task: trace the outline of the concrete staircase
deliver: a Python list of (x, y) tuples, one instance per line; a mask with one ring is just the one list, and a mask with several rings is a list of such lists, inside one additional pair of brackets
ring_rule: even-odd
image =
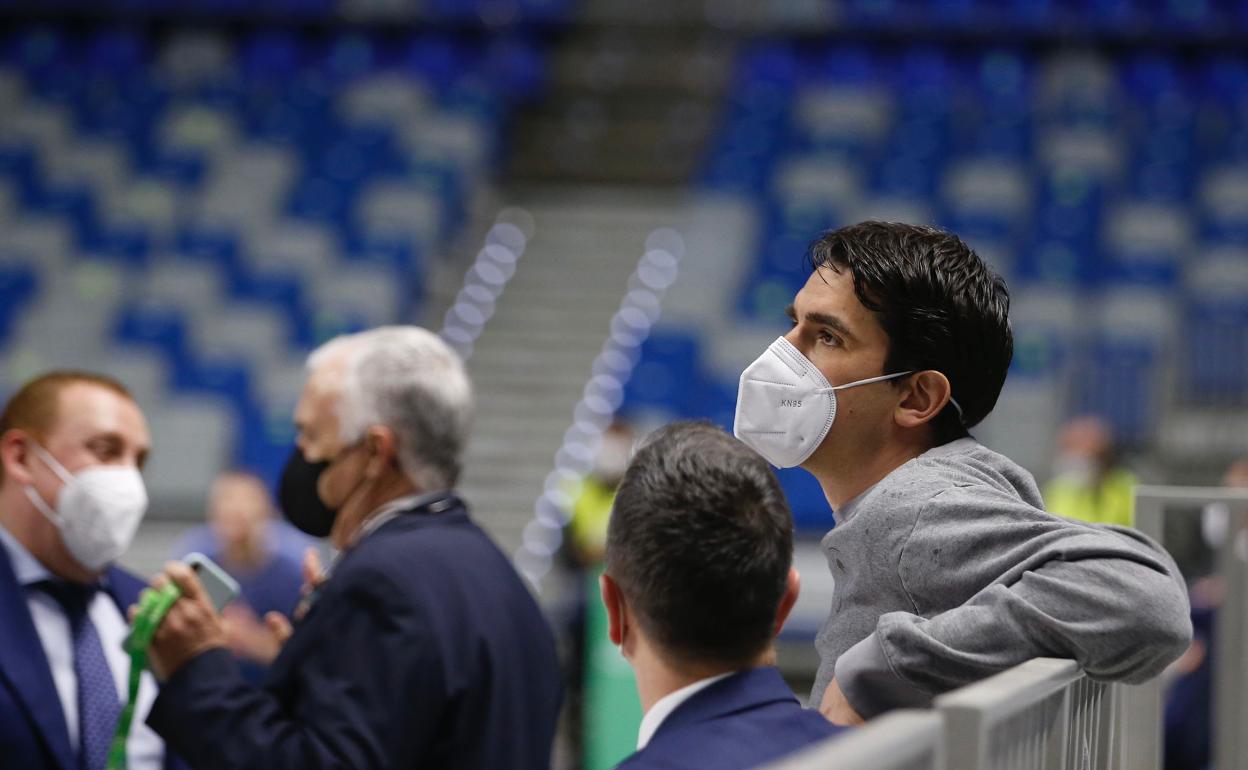
[(482, 523), (509, 554), (520, 544), (524, 526), (533, 518), (533, 508), (590, 373), (593, 362), (609, 332), (609, 322), (627, 288), (628, 278), (643, 252), (646, 236), (656, 228), (677, 224), (681, 209), (679, 197), (662, 192), (578, 187), (574, 190), (547, 188), (511, 197), (505, 204), (526, 209), (535, 221), (535, 232), (468, 364), (476, 388), (477, 416), (460, 489)]
[[(523, 111), (516, 122), (509, 171), (510, 180), (531, 183), (602, 183), (672, 186), (685, 184), (695, 176), (705, 152), (706, 140), (714, 126), (722, 93), (731, 72), (735, 37), (699, 26), (632, 25), (635, 0), (595, 0), (583, 10), (581, 21), (565, 34), (551, 57), (550, 91), (543, 101)], [(689, 2), (664, 1), (671, 6), (689, 6)]]

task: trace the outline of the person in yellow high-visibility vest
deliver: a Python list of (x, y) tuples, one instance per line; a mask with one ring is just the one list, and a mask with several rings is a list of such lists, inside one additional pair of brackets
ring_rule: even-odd
[(579, 583), (579, 606), (570, 623), (571, 647), (568, 699), (574, 737), (571, 751), (580, 755), (582, 770), (608, 770), (634, 750), (641, 710), (631, 669), (607, 636), (607, 618), (597, 596), (609, 522), (617, 488), (627, 466), (637, 436), (629, 422), (618, 418), (605, 431), (591, 472), (566, 490), (569, 500), (565, 553)]
[(1134, 495), (1137, 482), (1136, 476), (1120, 464), (1110, 427), (1103, 419), (1091, 415), (1073, 419), (1061, 431), (1058, 442), (1059, 454), (1054, 466), (1055, 477), (1042, 489), (1047, 511), (1064, 517), (1093, 523), (1129, 526), (1134, 525)]

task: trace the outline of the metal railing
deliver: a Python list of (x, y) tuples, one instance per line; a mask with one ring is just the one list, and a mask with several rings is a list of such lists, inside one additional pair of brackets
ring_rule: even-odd
[(1037, 658), (936, 699), (933, 711), (898, 711), (873, 721), (859, 730), (828, 741), (772, 766), (771, 770), (999, 770), (1103, 770), (1109, 767), (1115, 747), (1114, 697), (1120, 686), (1091, 681), (1072, 660)]
[[(1248, 770), (1248, 701), (1248, 644), (1248, 566), (1236, 551), (1237, 527), (1231, 525), (1217, 556), (1216, 569), (1226, 589), (1215, 627), (1213, 668), (1214, 678), (1213, 767), (1223, 770)], [(1142, 685), (1123, 688), (1117, 716), (1120, 746), (1114, 770), (1154, 770), (1161, 765), (1162, 733), (1162, 684), (1155, 680)], [(1146, 486), (1136, 490), (1136, 528), (1166, 546), (1166, 516), (1172, 513), (1191, 514), (1210, 504), (1224, 504), (1248, 508), (1248, 489)]]
[(1090, 770), (1108, 767), (1113, 746), (1113, 686), (1088, 679), (1073, 660), (1038, 658), (936, 699), (936, 708), (944, 715), (948, 765), (959, 770)]
[(868, 770), (943, 770), (948, 766), (943, 759), (944, 739), (941, 715), (932, 711), (905, 710), (894, 712), (874, 720), (865, 726), (807, 749), (771, 766), (768, 770)]

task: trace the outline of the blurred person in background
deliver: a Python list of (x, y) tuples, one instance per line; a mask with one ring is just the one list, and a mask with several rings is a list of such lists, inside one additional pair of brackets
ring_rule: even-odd
[[(272, 501), (263, 480), (251, 473), (236, 470), (223, 473), (214, 481), (209, 498), (207, 518), (211, 539), (203, 549), (181, 547), (176, 554), (179, 558), (199, 549), (239, 582), (240, 596), (223, 610), (229, 634), (229, 648), (238, 657), (245, 676), (258, 684), (266, 669), (280, 650), (274, 628), (282, 628), (283, 620), (292, 616), (299, 601), (305, 578), (302, 563), (277, 547), (273, 529), (290, 525), (274, 520)], [(318, 558), (310, 563), (309, 569), (317, 571), (319, 563)], [(295, 532), (308, 542), (312, 540)]]
[(609, 617), (610, 637), (633, 667), (644, 713), (635, 753), (620, 768), (714, 768), (721, 770), (756, 767), (833, 735), (837, 730), (815, 711), (803, 709), (775, 666), (774, 640), (796, 601), (801, 583), (793, 564), (793, 521), (780, 485), (764, 460), (736, 439), (707, 423), (677, 422), (654, 432), (638, 451), (621, 483), (609, 529), (601, 595)]
[(604, 554), (609, 520), (617, 488), (627, 466), (636, 438), (633, 428), (624, 420), (616, 419), (605, 430), (590, 473), (573, 488), (570, 495), (572, 501), (568, 526), (568, 539), (574, 561), (583, 569), (596, 569), (601, 566)]
[[(141, 472), (151, 443), (147, 421), (125, 387), (111, 378), (83, 372), (50, 372), (26, 383), (7, 403), (0, 417), (0, 746), (2, 766), (30, 770), (103, 770), (126, 696), (131, 661), (121, 647), (128, 630), (123, 609), (136, 601), (144, 582), (114, 564), (128, 549), (149, 504)], [(141, 723), (157, 694), (152, 675), (144, 672), (136, 704), (136, 720), (126, 746), (131, 770), (152, 770), (177, 764), (157, 735)]]
[[(265, 550), (286, 561), (302, 564), (309, 559), (308, 549), (317, 549), (318, 564), (321, 549), (320, 542), (297, 529), (284, 519), (270, 516), (264, 528), (265, 533), (263, 546)], [(212, 524), (209, 515), (204, 523), (191, 528), (184, 533), (172, 550), (174, 556), (179, 557), (194, 552), (208, 554), (221, 548), (219, 534)], [(228, 471), (224, 475), (235, 473), (254, 476), (248, 470)], [(261, 482), (261, 489), (269, 500), (270, 507), (272, 502), (266, 486)]]
[[(1236, 538), (1233, 545), (1234, 553), (1241, 559), (1248, 559), (1248, 509), (1216, 502), (1205, 507), (1201, 516), (1202, 534), (1206, 544), (1215, 551), (1221, 548), (1229, 537)], [(1239, 458), (1230, 465), (1223, 477), (1223, 486), (1235, 489), (1248, 489), (1248, 458)]]
[(1172, 558), (1159, 545), (1132, 529), (1076, 523), (1047, 513), (1033, 476), (1015, 463), (978, 443), (969, 433), (995, 406), (1013, 355), (1006, 284), (958, 237), (932, 228), (894, 223), (866, 222), (822, 234), (807, 254), (814, 270), (788, 310), (794, 328), (771, 345), (741, 376), (734, 432), (777, 467), (802, 467), (817, 477), (837, 522), (821, 543), (836, 584), (833, 606), (815, 642), (821, 660), (811, 698), (835, 724), (855, 724), (895, 708), (928, 706), (937, 695), (1039, 656), (1071, 657), (1094, 678), (1140, 682), (1157, 675), (1187, 648), (1192, 634), (1185, 583)]
[[(568, 733), (572, 737), (570, 748), (574, 755), (581, 756), (587, 741), (583, 740), (587, 715), (617, 710), (613, 692), (624, 686), (623, 679), (587, 665), (598, 649), (611, 646), (606, 637), (605, 619), (597, 606), (597, 586), (605, 550), (608, 525), (617, 489), (636, 441), (635, 431), (627, 421), (617, 417), (604, 431), (590, 472), (567, 489), (570, 505), (562, 555), (572, 579), (572, 589), (564, 612), (567, 637)], [(593, 698), (585, 699), (586, 681), (596, 676)]]
[(560, 677), (552, 634), (533, 598), (507, 558), (469, 517), (465, 505), (454, 493), (471, 419), (471, 387), (461, 361), (436, 334), (414, 327), (385, 327), (333, 339), (310, 355), (308, 379), (296, 409), (297, 443), (283, 478), (281, 504), (288, 517), (307, 534), (327, 536), (341, 553), (276, 658), (262, 688), (246, 683), (228, 649), (226, 627), (189, 569), (174, 562), (154, 583), (175, 582), (184, 592), (159, 627), (152, 648), (152, 668), (166, 681), (147, 721), (195, 767), (204, 770), (354, 768), (548, 768), (560, 700)]
[[(1191, 597), (1194, 638), (1188, 650), (1172, 668), (1175, 679), (1167, 694), (1164, 716), (1164, 770), (1205, 770), (1212, 761), (1213, 685), (1213, 665), (1217, 616), (1227, 591), (1224, 582), (1217, 574), (1196, 579), (1191, 586)], [(1217, 503), (1206, 506), (1202, 513), (1202, 530), (1207, 545), (1222, 557), (1248, 561), (1248, 506)], [(1223, 486), (1234, 489), (1248, 489), (1248, 458), (1239, 458), (1230, 465), (1223, 477)], [(1222, 552), (1228, 537), (1235, 537), (1230, 549)]]
[(1097, 416), (1082, 416), (1071, 421), (1062, 428), (1058, 440), (1058, 454), (1054, 464), (1054, 478), (1043, 488), (1043, 496), (1047, 510), (1061, 516), (1091, 523), (1112, 524), (1129, 527), (1134, 525), (1134, 498), (1137, 478), (1122, 465), (1109, 423)]

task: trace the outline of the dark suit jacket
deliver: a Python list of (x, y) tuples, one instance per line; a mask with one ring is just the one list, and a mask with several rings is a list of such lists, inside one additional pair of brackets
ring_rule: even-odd
[(448, 496), (390, 520), (345, 553), (274, 664), (262, 688), (247, 685), (227, 651), (214, 649), (193, 659), (168, 679), (147, 721), (191, 765), (202, 770), (284, 770), (430, 768), (499, 770), (548, 768), (561, 696), (561, 681), (552, 634), (540, 610), (507, 558), (471, 520), (459, 499)]
[(734, 770), (757, 767), (840, 732), (816, 711), (803, 709), (775, 667), (764, 667), (738, 672), (703, 689), (684, 702), (662, 722), (647, 745), (618, 766), (622, 770), (705, 770)]
[[(28, 607), (26, 590), (18, 584), (6, 549), (0, 546), (0, 765), (27, 770), (76, 770), (78, 761), (71, 745), (62, 707), (42, 645)], [(106, 589), (124, 615), (129, 606), (137, 602), (138, 594), (146, 586), (139, 578), (117, 567), (110, 567), (104, 577)], [(165, 764), (167, 768), (182, 767), (167, 753)]]

